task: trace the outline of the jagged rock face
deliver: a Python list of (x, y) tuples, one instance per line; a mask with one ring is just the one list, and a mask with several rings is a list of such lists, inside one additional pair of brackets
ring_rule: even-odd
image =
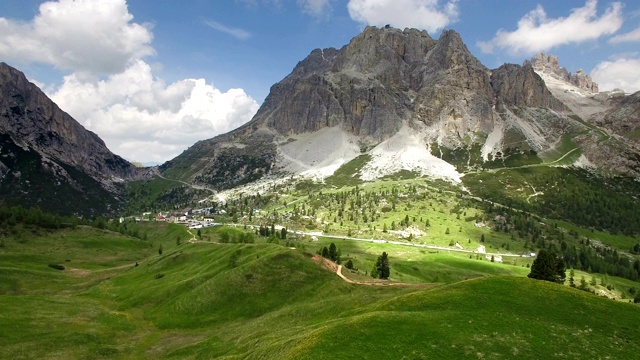
[[(57, 192), (56, 185), (65, 189), (59, 192), (69, 197), (78, 196), (79, 199), (92, 197), (92, 201), (109, 203), (108, 207), (96, 206), (97, 211), (90, 216), (114, 210), (118, 203), (118, 190), (115, 184), (123, 179), (132, 179), (139, 176), (139, 171), (130, 163), (109, 151), (102, 140), (95, 134), (88, 131), (55, 104), (36, 86), (28, 81), (22, 72), (0, 62), (0, 132), (2, 143), (0, 151), (2, 158), (0, 190), (13, 196), (22, 191), (25, 205), (48, 207), (41, 199), (49, 199), (49, 203), (55, 203), (56, 199), (49, 196), (51, 192)], [(72, 208), (80, 205), (69, 206), (69, 213), (88, 213)], [(61, 204), (72, 199), (59, 199)], [(30, 166), (25, 165), (27, 161), (31, 162)], [(34, 181), (41, 184), (36, 187)], [(35, 177), (42, 178), (35, 181)]]
[(369, 27), (340, 50), (333, 49), (315, 50), (304, 60), (281, 82), (273, 86), (270, 94), (252, 121), (273, 129), (282, 134), (297, 134), (316, 131), (324, 127), (340, 126), (355, 135), (367, 137), (374, 143), (388, 138), (397, 132), (404, 120), (415, 119), (431, 125), (445, 117), (474, 119), (474, 123), (467, 126), (476, 130), (491, 122), (491, 110), (492, 92), (487, 76), (488, 70), (471, 55), (458, 34), (453, 31), (445, 31), (437, 42), (424, 31)]
[(511, 64), (505, 64), (492, 72), (491, 77), (491, 81), (492, 87), (496, 95), (498, 108), (503, 108), (507, 106), (531, 107), (551, 109), (557, 111), (567, 111), (567, 107), (554, 97), (545, 85), (544, 81), (537, 75), (530, 64), (526, 64), (522, 66)]
[[(469, 142), (482, 142), (498, 127), (510, 132), (508, 140), (521, 143), (528, 150), (543, 151), (561, 135), (560, 131), (544, 135), (537, 130), (531, 132), (541, 139), (527, 140), (521, 123), (510, 109), (543, 107), (560, 112), (567, 110), (546, 89), (541, 79), (531, 68), (514, 65), (495, 70), (494, 75), (471, 54), (458, 33), (452, 30), (444, 31), (436, 42), (425, 30), (368, 27), (341, 49), (316, 49), (280, 82), (272, 86), (270, 93), (252, 121), (235, 131), (205, 142), (189, 150), (162, 168), (167, 174), (216, 186), (226, 182), (212, 180), (219, 169), (196, 160), (196, 152), (216, 163), (223, 152), (234, 158), (246, 153), (257, 143), (261, 144), (263, 158), (258, 173), (263, 173), (269, 161), (272, 169), (294, 168), (307, 169), (325, 161), (303, 156), (289, 150), (303, 147), (284, 145), (301, 138), (302, 134), (315, 133), (325, 128), (334, 128), (344, 141), (331, 143), (341, 151), (331, 155), (340, 161), (347, 161), (358, 155), (352, 150), (355, 142), (363, 149), (370, 149), (395, 137), (406, 126), (412, 128), (416, 137), (413, 141), (426, 149), (433, 143), (450, 148), (470, 145)], [(562, 128), (562, 115), (551, 112), (539, 116), (539, 111), (517, 111), (525, 117), (537, 116), (545, 120), (537, 124), (543, 129), (549, 122), (554, 128)], [(265, 142), (251, 140), (258, 131), (271, 136), (274, 147), (267, 147)], [(500, 152), (502, 142), (490, 145), (486, 152)], [(239, 172), (253, 177), (256, 172), (247, 167)], [(234, 182), (242, 181), (242, 177), (234, 176)], [(295, 165), (277, 166), (282, 162)], [(410, 159), (405, 159), (407, 163), (416, 163)]]
[[(481, 162), (504, 157), (506, 153), (534, 154), (546, 161), (554, 162), (564, 140), (586, 133), (578, 146), (596, 144), (599, 132), (593, 131), (549, 90), (540, 72), (553, 74), (554, 78), (573, 83), (593, 91), (598, 87), (581, 70), (572, 75), (560, 66), (556, 57), (540, 55), (523, 66), (508, 64), (492, 71), (483, 66), (469, 51), (458, 34), (453, 30), (444, 31), (436, 41), (422, 30), (368, 27), (341, 49), (315, 49), (293, 69), (292, 73), (276, 84), (252, 120), (237, 130), (199, 144), (162, 167), (162, 171), (175, 177), (221, 188), (233, 186), (266, 173), (277, 171), (325, 176), (362, 153), (370, 155), (372, 160), (363, 166), (363, 179), (384, 176), (384, 168), (396, 168), (402, 164), (408, 170), (441, 171), (455, 180), (456, 176), (441, 161), (446, 154), (443, 148), (464, 153)], [(225, 158), (232, 159), (232, 167), (224, 164)], [(595, 162), (600, 167), (605, 160), (597, 158)]]
[(593, 82), (590, 76), (585, 73), (582, 69), (578, 69), (575, 73), (571, 75), (570, 82), (579, 88), (587, 90), (593, 93), (598, 93), (599, 91), (597, 83)]
[(529, 62), (535, 70), (549, 74), (559, 79), (567, 82), (581, 89), (594, 93), (598, 93), (598, 84), (593, 81), (590, 76), (585, 73), (582, 69), (577, 70), (574, 74), (569, 73), (564, 67), (560, 66), (560, 63), (557, 57), (553, 55), (546, 55), (542, 53), (539, 53), (529, 61), (525, 61), (525, 65)]
[(304, 60), (299, 63), (290, 75), (271, 88), (271, 92), (254, 118), (254, 122), (274, 129), (283, 134), (296, 134), (316, 131), (323, 127), (341, 126), (357, 135), (368, 136), (380, 140), (397, 131), (402, 120), (407, 114), (405, 103), (412, 101), (405, 93), (413, 86), (410, 75), (435, 42), (427, 33), (414, 30), (381, 31), (375, 28), (369, 27), (342, 49), (316, 49)]

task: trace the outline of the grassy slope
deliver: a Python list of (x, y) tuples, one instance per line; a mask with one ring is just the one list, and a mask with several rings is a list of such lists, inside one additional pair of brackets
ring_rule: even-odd
[(640, 338), (640, 330), (636, 327), (639, 315), (636, 307), (622, 304), (613, 307), (609, 301), (553, 284), (524, 279), (498, 277), (462, 282), (435, 290), (418, 292), (402, 296), (374, 305), (366, 313), (353, 316), (315, 333), (290, 353), (294, 358), (329, 358), (333, 355), (340, 358), (366, 359), (383, 358), (529, 358), (533, 359), (564, 358), (576, 359), (589, 358), (634, 358), (640, 349), (636, 341)]
[[(637, 340), (640, 336), (636, 327), (640, 317), (636, 307), (606, 300), (570, 288), (523, 279), (523, 267), (489, 263), (448, 254), (411, 251), (403, 247), (342, 241), (338, 243), (343, 255), (357, 257), (364, 268), (383, 248), (390, 253), (393, 279), (405, 281), (438, 281), (451, 284), (427, 290), (413, 287), (372, 287), (347, 284), (329, 271), (319, 266), (301, 251), (272, 244), (228, 244), (204, 243), (175, 245), (175, 236), (185, 235), (181, 227), (152, 227), (147, 242), (115, 234), (83, 228), (72, 234), (67, 230), (31, 239), (28, 244), (9, 243), (2, 253), (2, 283), (6, 284), (4, 271), (12, 269), (19, 291), (5, 289), (0, 297), (0, 358), (310, 358), (398, 358), (404, 355), (412, 358), (509, 357), (551, 357), (561, 354), (572, 359), (584, 354), (598, 356), (605, 353), (615, 358), (631, 358), (638, 350)], [(98, 265), (79, 261), (77, 266), (87, 272), (56, 271), (41, 263), (59, 259), (61, 253), (73, 255), (70, 263), (94, 256)], [(139, 256), (145, 257), (140, 266), (109, 270), (108, 266), (126, 265)], [(51, 239), (65, 243), (65, 250), (50, 247)], [(166, 249), (158, 256), (156, 249), (161, 242)], [(480, 279), (456, 282), (462, 278), (484, 276)], [(87, 239), (97, 239), (88, 247)], [(490, 275), (517, 275), (508, 277), (495, 277)], [(309, 248), (326, 243), (322, 240)]]

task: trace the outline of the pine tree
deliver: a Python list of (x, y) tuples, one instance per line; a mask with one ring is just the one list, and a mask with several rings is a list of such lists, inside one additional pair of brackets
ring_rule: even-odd
[(328, 258), (335, 262), (338, 260), (338, 253), (336, 245), (332, 242), (329, 247), (328, 252)]
[(538, 254), (531, 267), (531, 271), (528, 277), (535, 279), (548, 281), (552, 282), (563, 283), (566, 277), (564, 261), (553, 252), (546, 249), (541, 249)]
[(575, 272), (573, 268), (570, 271), (569, 283), (570, 287), (576, 287), (575, 282)]
[(388, 279), (390, 275), (390, 270), (387, 252), (383, 252), (381, 256), (379, 256), (373, 268), (372, 273), (372, 277), (376, 277), (382, 279)]

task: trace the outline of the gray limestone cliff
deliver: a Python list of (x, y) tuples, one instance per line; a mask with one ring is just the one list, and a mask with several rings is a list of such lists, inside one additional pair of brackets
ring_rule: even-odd
[(544, 81), (537, 75), (530, 64), (526, 64), (522, 66), (511, 64), (505, 64), (491, 72), (491, 83), (497, 99), (497, 105), (501, 108), (505, 106), (513, 106), (543, 108), (559, 111), (568, 111), (567, 107), (552, 95), (545, 85)]
[[(290, 75), (272, 87), (269, 95), (252, 121), (285, 134), (296, 134), (304, 132), (316, 131), (323, 127), (339, 126), (356, 135), (367, 137), (374, 141), (382, 141), (397, 132), (404, 120), (413, 118), (428, 124), (451, 112), (460, 116), (469, 113), (484, 121), (490, 121), (490, 111), (492, 95), (486, 69), (472, 56), (455, 31), (445, 31), (436, 42), (424, 31), (369, 27), (342, 49), (316, 49), (304, 60), (299, 63)], [(471, 108), (461, 104), (465, 102), (474, 104)], [(475, 106), (480, 101), (484, 106)]]

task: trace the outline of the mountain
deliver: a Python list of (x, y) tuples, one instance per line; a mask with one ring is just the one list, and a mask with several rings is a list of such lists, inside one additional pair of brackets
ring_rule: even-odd
[(0, 63), (0, 192), (3, 204), (10, 205), (38, 206), (45, 210), (61, 213), (93, 216), (115, 212), (123, 202), (120, 183), (124, 180), (136, 178), (140, 175), (139, 170), (122, 158), (110, 152), (102, 140), (94, 133), (87, 130), (50, 100), (38, 87), (27, 80), (23, 73), (4, 63)]
[(249, 182), (266, 175), (301, 174), (308, 177), (325, 178), (347, 163), (358, 159), (358, 178), (368, 180), (407, 170), (420, 174), (456, 181), (466, 172), (505, 166), (520, 166), (540, 163), (589, 165), (606, 173), (639, 175), (638, 153), (623, 141), (601, 129), (596, 121), (615, 105), (610, 96), (598, 97), (596, 85), (582, 70), (570, 75), (553, 56), (540, 55), (522, 65), (506, 64), (494, 70), (487, 69), (469, 51), (458, 33), (446, 29), (436, 41), (423, 30), (368, 27), (341, 49), (316, 49), (280, 82), (274, 85), (258, 112), (249, 123), (227, 134), (198, 143), (159, 168), (165, 175), (218, 188), (226, 188)]
[(583, 91), (594, 94), (598, 94), (598, 84), (594, 82), (589, 75), (585, 74), (582, 69), (577, 70), (576, 73), (572, 74), (565, 68), (561, 66), (558, 58), (553, 55), (547, 55), (543, 53), (539, 53), (529, 61), (526, 61), (525, 64), (530, 63), (537, 73), (544, 77), (546, 76), (554, 78), (563, 82), (574, 86)]

